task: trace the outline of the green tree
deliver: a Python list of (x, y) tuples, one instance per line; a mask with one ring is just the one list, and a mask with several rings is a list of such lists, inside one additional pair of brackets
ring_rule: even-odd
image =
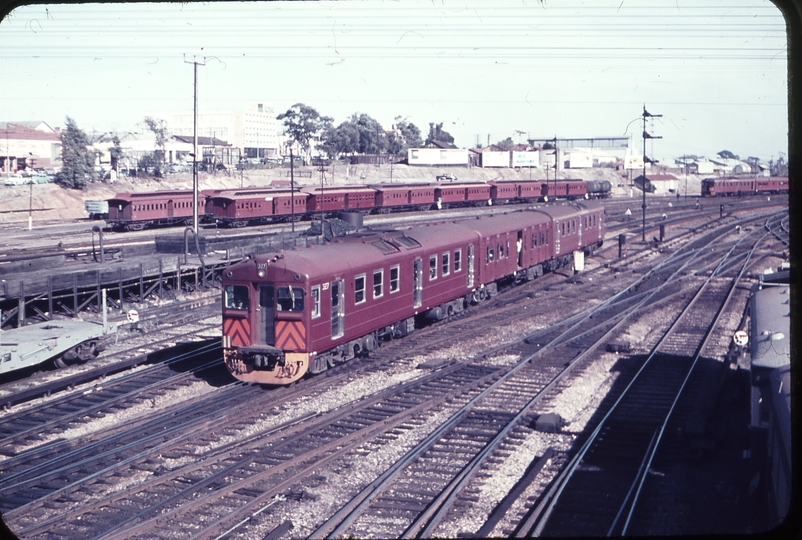
[(410, 148), (418, 148), (422, 146), (423, 142), (420, 131), (414, 124), (407, 122), (406, 118), (398, 116), (395, 120), (394, 130), (389, 137), (388, 144), (388, 152), (395, 155), (399, 155), (404, 154)]
[(109, 148), (110, 162), (111, 168), (115, 171), (119, 172), (119, 162), (123, 155), (123, 150), (121, 146), (119, 137), (116, 134), (112, 139), (113, 146)]
[(289, 137), (300, 145), (303, 151), (309, 158), (310, 150), (310, 142), (313, 137), (318, 134), (322, 134), (333, 122), (332, 118), (320, 115), (316, 109), (301, 103), (297, 103), (284, 113), (278, 115), (276, 120), (282, 120), (287, 130)]
[(435, 141), (442, 142), (450, 144), (454, 144), (454, 139), (449, 133), (442, 129), (443, 124), (442, 122), (438, 124), (430, 123), (430, 129), (429, 134), (426, 140), (425, 145)]
[(155, 151), (142, 158), (146, 165), (154, 168), (154, 175), (157, 177), (162, 177), (167, 173), (168, 167), (166, 156), (166, 144), (168, 136), (168, 131), (166, 122), (161, 119), (154, 119), (147, 116), (144, 120), (148, 128), (155, 136)]
[(71, 117), (66, 117), (65, 128), (60, 135), (62, 147), (62, 166), (55, 180), (61, 186), (74, 189), (83, 189), (88, 178), (90, 178), (94, 171), (95, 151), (91, 149), (88, 137), (83, 131), (79, 129), (75, 121)]
[(335, 128), (331, 124), (325, 129), (321, 137), (322, 141), (319, 148), (328, 155), (328, 157), (333, 158), (344, 153), (354, 153), (359, 151), (359, 129), (355, 124), (349, 121), (345, 121)]
[(507, 138), (501, 141), (496, 142), (494, 146), (500, 151), (507, 151), (512, 149), (515, 145), (515, 144), (511, 137), (507, 137)]
[(379, 154), (385, 151), (387, 147), (387, 140), (384, 136), (384, 131), (380, 123), (367, 114), (363, 113), (353, 113), (349, 121), (356, 126), (359, 134), (359, 146), (357, 151), (364, 154)]

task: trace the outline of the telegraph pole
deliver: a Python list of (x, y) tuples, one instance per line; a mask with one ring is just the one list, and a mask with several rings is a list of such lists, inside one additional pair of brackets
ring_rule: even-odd
[(291, 230), (294, 235), (295, 229), (295, 219), (294, 200), (295, 202), (294, 193), (294, 162), (292, 149), (290, 149), (291, 179)]
[(642, 116), (643, 126), (643, 171), (642, 190), (643, 194), (642, 213), (642, 241), (645, 242), (646, 204), (646, 162), (654, 163), (646, 157), (646, 139), (661, 139), (661, 136), (653, 136), (646, 132), (646, 119), (654, 117), (663, 117), (659, 114), (650, 114), (645, 108), (645, 104), (644, 104)]
[(198, 116), (197, 70), (198, 65), (205, 66), (205, 56), (204, 63), (198, 63), (193, 55), (193, 62), (188, 62), (184, 57), (184, 62), (193, 64), (194, 68), (194, 110), (193, 133), (193, 231), (197, 238), (199, 221), (198, 198), (198, 162), (197, 158), (198, 152), (197, 120)]

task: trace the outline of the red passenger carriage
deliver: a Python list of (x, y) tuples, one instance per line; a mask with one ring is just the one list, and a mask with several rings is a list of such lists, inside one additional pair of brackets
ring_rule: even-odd
[(435, 186), (428, 184), (407, 184), (403, 185), (395, 184), (377, 184), (368, 186), (376, 191), (375, 208), (374, 213), (386, 213), (398, 211), (427, 210), (431, 208), (434, 203)]
[(541, 181), (541, 195), (544, 200), (551, 200), (559, 198), (564, 198), (570, 200), (585, 198), (587, 191), (586, 183), (582, 180), (558, 180), (554, 181)]
[(776, 194), (788, 192), (788, 177), (752, 177), (748, 178), (744, 177), (723, 177), (721, 178), (707, 178), (702, 180), (701, 185), (701, 194), (703, 197), (722, 196), (735, 196), (761, 194)]
[[(109, 217), (107, 221), (109, 226), (116, 229), (135, 230), (141, 230), (146, 227), (180, 225), (191, 225), (194, 213), (193, 206), (193, 190), (177, 190), (175, 191), (160, 191), (145, 193), (119, 193), (109, 200)], [(199, 208), (203, 209), (203, 201), (199, 201)]]
[(490, 192), (491, 186), (488, 184), (478, 183), (450, 183), (446, 185), (435, 186), (434, 191), (435, 201), (435, 205), (437, 209), (466, 206), (474, 206), (487, 205), (490, 200)]
[(296, 220), (300, 219), (307, 213), (307, 199), (306, 195), (296, 190), (268, 188), (256, 189), (219, 191), (207, 199), (207, 211), (215, 222), (232, 227), (242, 227), (246, 225), (279, 221), (290, 221), (294, 215)]

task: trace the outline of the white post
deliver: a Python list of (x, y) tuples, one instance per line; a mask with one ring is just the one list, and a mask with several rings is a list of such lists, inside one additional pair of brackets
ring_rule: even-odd
[(584, 271), (584, 253), (582, 250), (574, 251), (574, 272), (580, 272)]
[(107, 304), (106, 306), (107, 290), (102, 288), (102, 305), (103, 327), (103, 333), (106, 334), (107, 332)]

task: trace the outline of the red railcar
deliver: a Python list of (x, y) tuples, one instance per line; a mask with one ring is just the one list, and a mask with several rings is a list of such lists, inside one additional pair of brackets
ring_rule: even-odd
[[(114, 229), (135, 230), (141, 230), (148, 227), (179, 225), (191, 225), (194, 213), (193, 208), (193, 192), (189, 190), (176, 190), (174, 191), (160, 191), (144, 193), (119, 193), (113, 198), (108, 200), (109, 206), (109, 216), (106, 224)], [(202, 215), (204, 206), (203, 201), (199, 201), (199, 211)]]
[(381, 340), (404, 336), (415, 329), (416, 320), (440, 320), (496, 293), (499, 284), (528, 280), (554, 268), (577, 261), (600, 245), (604, 234), (603, 207), (583, 204), (554, 206), (462, 221), (436, 224), (399, 231), (377, 233), (369, 232), (339, 239), (324, 245), (253, 257), (231, 266), (223, 277), (223, 344), (226, 365), (234, 376), (246, 382), (269, 384), (289, 384), (308, 372), (317, 373), (378, 346)]
[(758, 193), (788, 193), (788, 177), (758, 177), (755, 181), (755, 188)]
[(723, 177), (721, 178), (711, 178), (703, 179), (701, 183), (701, 194), (704, 197), (723, 196), (736, 196), (760, 194), (776, 194), (788, 192), (788, 177)]

